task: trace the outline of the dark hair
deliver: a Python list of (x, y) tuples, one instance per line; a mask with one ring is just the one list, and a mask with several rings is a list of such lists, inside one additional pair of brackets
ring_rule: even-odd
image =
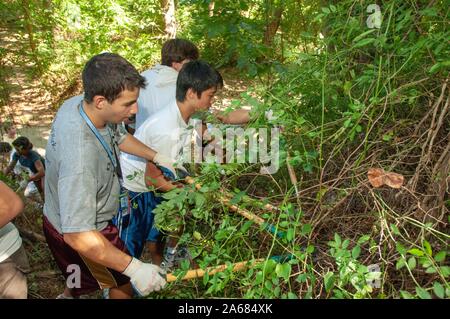
[(5, 142), (0, 142), (0, 154), (2, 154), (10, 152), (12, 150), (12, 146), (9, 143)]
[(195, 44), (188, 40), (182, 39), (172, 39), (165, 42), (162, 47), (161, 52), (161, 64), (171, 67), (173, 62), (181, 62), (186, 59), (193, 60), (197, 60), (199, 57), (199, 53), (198, 49)]
[(26, 150), (26, 149), (30, 150), (33, 148), (33, 144), (31, 143), (27, 137), (21, 136), (12, 142), (12, 145), (16, 148), (20, 150)]
[(82, 75), (84, 94), (84, 98), (86, 102), (91, 103), (96, 95), (104, 96), (111, 104), (125, 89), (129, 90), (133, 90), (136, 88), (145, 88), (146, 84), (144, 77), (140, 75), (134, 66), (124, 58), (116, 54), (110, 53), (102, 53), (91, 58), (86, 64), (83, 70)]
[(191, 89), (195, 92), (200, 99), (202, 92), (203, 92), (211, 88), (215, 88), (217, 89), (223, 87), (223, 79), (219, 72), (213, 68), (205, 61), (198, 60), (196, 61), (192, 61), (184, 64), (177, 78), (176, 97), (177, 101), (182, 102), (184, 101), (188, 90)]

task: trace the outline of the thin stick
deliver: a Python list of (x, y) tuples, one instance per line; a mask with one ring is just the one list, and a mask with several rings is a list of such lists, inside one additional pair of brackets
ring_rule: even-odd
[(297, 183), (298, 183), (295, 171), (294, 170), (290, 163), (290, 156), (288, 152), (286, 162), (291, 182), (293, 184), (298, 201), (300, 198), (299, 190), (298, 187)]
[[(219, 201), (225, 205), (233, 211), (241, 215), (249, 220), (253, 221), (259, 225), (261, 225), (271, 233), (276, 235), (281, 238), (284, 236), (284, 233), (276, 230), (276, 227), (272, 224), (268, 223), (262, 218), (256, 215), (245, 209), (240, 208), (237, 206), (232, 204), (228, 198), (223, 195), (218, 195)], [(195, 187), (198, 191), (202, 187), (199, 183), (195, 183), (195, 181), (192, 177), (188, 176), (184, 180), (189, 184), (195, 184)]]

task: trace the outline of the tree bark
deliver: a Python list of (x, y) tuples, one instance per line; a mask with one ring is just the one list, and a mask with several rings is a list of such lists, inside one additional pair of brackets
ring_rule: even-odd
[(175, 13), (175, 0), (161, 0), (161, 6), (164, 13), (165, 33), (166, 38), (168, 39), (172, 39), (176, 37), (177, 31), (177, 27)]
[(209, 3), (208, 7), (209, 13), (209, 17), (213, 17), (214, 15), (214, 13), (215, 1), (213, 0)]
[(32, 55), (32, 58), (36, 64), (36, 67), (40, 73), (42, 72), (42, 68), (40, 62), (38, 58), (38, 55), (36, 43), (34, 39), (33, 29), (32, 24), (30, 10), (30, 4), (29, 0), (22, 0), (22, 5), (24, 12), (25, 28), (28, 35), (28, 40)]
[(267, 22), (265, 31), (264, 36), (264, 44), (269, 48), (272, 44), (277, 31), (280, 25), (283, 11), (284, 10), (280, 7), (276, 7), (275, 9), (271, 10), (271, 8), (268, 8), (269, 11), (267, 17)]

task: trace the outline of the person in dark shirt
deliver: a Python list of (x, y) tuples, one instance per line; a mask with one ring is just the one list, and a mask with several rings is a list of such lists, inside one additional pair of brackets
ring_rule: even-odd
[(28, 138), (22, 136), (14, 140), (12, 144), (14, 147), (16, 152), (13, 155), (12, 161), (9, 163), (8, 167), (4, 170), (4, 174), (6, 175), (10, 174), (18, 162), (23, 166), (29, 168), (33, 174), (28, 177), (28, 182), (33, 181), (41, 196), (44, 202), (44, 189), (45, 167), (45, 161), (43, 157), (37, 152), (32, 150), (33, 145)]

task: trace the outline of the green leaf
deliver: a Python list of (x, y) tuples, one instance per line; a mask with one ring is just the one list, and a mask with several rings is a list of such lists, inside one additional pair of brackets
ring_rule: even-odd
[(395, 224), (390, 224), (390, 227), (392, 231), (395, 235), (400, 235), (400, 232), (398, 228)]
[(314, 252), (315, 248), (313, 245), (308, 245), (307, 249), (306, 247), (306, 252), (310, 254)]
[(334, 285), (335, 277), (333, 272), (328, 272), (324, 277), (324, 282), (326, 291), (328, 292), (332, 289)]
[(352, 250), (352, 257), (355, 259), (357, 259), (359, 256), (361, 252), (361, 249), (359, 245), (355, 246)]
[(400, 293), (403, 299), (414, 299), (414, 296), (408, 292), (403, 290), (400, 290)]
[(446, 266), (441, 266), (443, 267), (440, 267), (442, 273), (444, 277), (448, 277), (450, 274), (450, 267)]
[(288, 292), (288, 298), (291, 299), (298, 299), (298, 296), (291, 292)]
[(425, 270), (426, 273), (431, 274), (436, 273), (437, 271), (435, 267), (431, 266), (429, 267)]
[(445, 290), (443, 286), (438, 282), (434, 282), (433, 286), (433, 290), (436, 296), (442, 299), (445, 297)]
[(430, 243), (428, 241), (424, 240), (423, 245), (424, 248), (426, 253), (429, 255), (427, 256), (432, 256), (432, 249)]
[[(392, 139), (392, 135), (384, 134), (382, 138), (384, 140), (382, 141), (388, 142)], [(397, 234), (394, 230), (393, 233), (398, 235), (398, 229), (395, 225), (391, 224), (391, 230), (393, 225), (394, 226), (397, 232)]]
[(422, 299), (432, 299), (431, 295), (426, 290), (421, 287), (416, 287), (416, 289), (415, 289), (418, 296)]
[(302, 235), (306, 235), (310, 233), (312, 228), (311, 225), (312, 224), (304, 224), (302, 227), (301, 233)]
[(405, 266), (406, 264), (405, 260), (404, 258), (400, 258), (397, 262), (396, 265), (396, 269), (399, 270)]
[(342, 245), (342, 248), (345, 249), (347, 249), (350, 243), (350, 241), (351, 240), (348, 239), (344, 240), (344, 241)]
[(240, 230), (241, 233), (245, 234), (249, 228), (250, 228), (253, 223), (253, 221), (246, 221), (243, 225)]
[(289, 263), (285, 263), (283, 264), (277, 264), (275, 271), (278, 277), (282, 277), (283, 278), (287, 281), (289, 278), (291, 271), (291, 266)]
[(353, 48), (357, 48), (362, 47), (374, 42), (375, 40), (375, 38), (366, 38), (368, 39), (363, 39), (356, 43), (353, 47)]
[(408, 254), (409, 253), (418, 257), (424, 256), (424, 252), (422, 250), (415, 248), (408, 250)]
[(415, 268), (417, 264), (416, 259), (415, 257), (410, 257), (408, 261), (408, 266), (411, 270)]
[(296, 281), (302, 283), (302, 282), (306, 282), (308, 275), (309, 274), (304, 273), (299, 275), (298, 275), (296, 279)]
[(441, 251), (434, 256), (434, 260), (439, 263), (439, 262), (443, 262), (445, 260), (446, 256), (446, 251)]
[(342, 241), (341, 240), (341, 236), (340, 238), (339, 234), (335, 233), (334, 238), (334, 239), (336, 243), (337, 247), (341, 246)]
[(368, 31), (366, 31), (357, 36), (353, 39), (353, 43), (355, 43), (359, 41), (365, 37), (366, 36), (376, 31), (376, 29), (371, 29)]
[(286, 233), (286, 238), (288, 242), (289, 240), (289, 242), (293, 240), (295, 232), (296, 231), (292, 228), (289, 228)]
[(406, 253), (406, 248), (401, 244), (397, 242), (396, 244), (396, 248), (398, 252), (402, 255), (405, 255)]
[(274, 270), (277, 264), (274, 260), (270, 259), (268, 259), (264, 267), (264, 275), (267, 276), (271, 274)]

